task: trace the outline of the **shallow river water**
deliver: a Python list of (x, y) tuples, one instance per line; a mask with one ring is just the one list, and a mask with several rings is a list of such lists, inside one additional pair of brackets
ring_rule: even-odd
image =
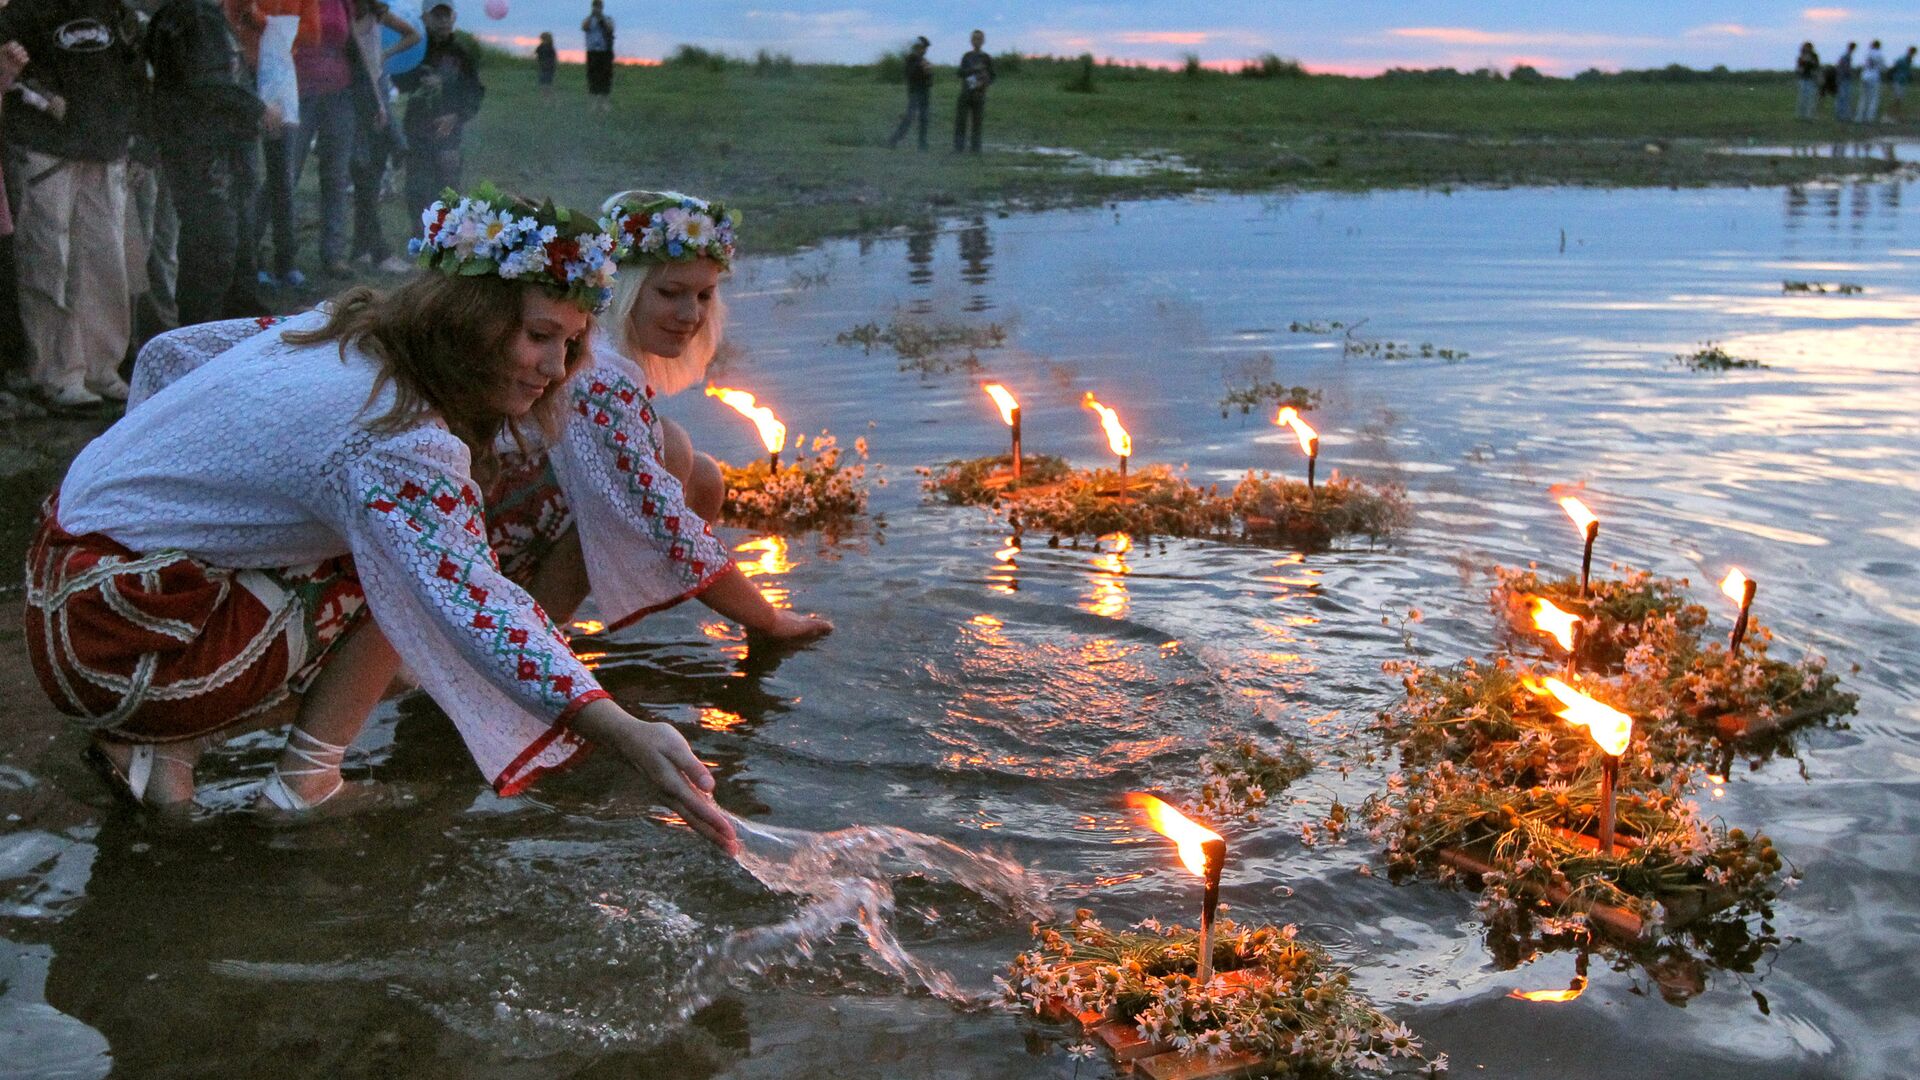
[[(1468, 1075), (1512, 1077), (1890, 1077), (1911, 1075), (1920, 915), (1920, 574), (1920, 213), (1910, 184), (1888, 180), (1785, 190), (1638, 191), (1528, 190), (1195, 199), (948, 223), (937, 232), (834, 243), (790, 260), (747, 261), (731, 284), (733, 356), (717, 378), (758, 392), (797, 430), (870, 440), (883, 525), (837, 543), (731, 534), (763, 586), (840, 626), (816, 647), (764, 656), (696, 605), (581, 641), (621, 700), (678, 722), (721, 775), (722, 804), (755, 823), (814, 832), (884, 825), (951, 842), (940, 851), (991, 852), (1032, 869), (1062, 910), (1091, 907), (1108, 923), (1192, 915), (1198, 889), (1119, 803), (1125, 790), (1188, 784), (1209, 738), (1295, 739), (1321, 764), (1256, 826), (1225, 829), (1233, 853), (1222, 895), (1239, 919), (1297, 923), (1354, 968), (1356, 981)], [(271, 833), (231, 814), (189, 830), (161, 830), (104, 809), (65, 734), (0, 777), (27, 812), (0, 827), (0, 1072), (38, 1076), (185, 1075), (1092, 1077), (1109, 1067), (1068, 1058), (1064, 1033), (938, 995), (850, 929), (735, 972), (719, 1003), (682, 1026), (683, 974), (732, 932), (792, 920), (797, 904), (667, 824), (601, 759), (510, 802), (490, 797), (431, 706), (407, 700), (383, 712), (355, 758), (380, 776), (437, 784), (422, 812)], [(1586, 995), (1557, 1006), (1509, 1000), (1508, 989), (1566, 985), (1570, 953), (1504, 971), (1488, 954), (1466, 895), (1362, 874), (1369, 846), (1305, 846), (1299, 826), (1380, 788), (1391, 765), (1368, 759), (1367, 723), (1396, 697), (1381, 662), (1410, 655), (1445, 663), (1492, 648), (1488, 565), (1577, 563), (1573, 532), (1547, 492), (1577, 482), (1604, 523), (1598, 557), (1690, 577), (1717, 618), (1728, 614), (1709, 584), (1734, 563), (1754, 577), (1781, 656), (1819, 650), (1862, 698), (1850, 728), (1808, 734), (1800, 758), (1736, 772), (1712, 808), (1733, 825), (1763, 825), (1805, 877), (1777, 906), (1782, 945), (1750, 974), (1715, 972), (1684, 1006), (1668, 1003), (1642, 969), (1596, 966)], [(837, 332), (897, 317), (1006, 326), (1009, 344), (979, 358), (1023, 397), (1027, 449), (1100, 465), (1104, 443), (1079, 397), (1093, 389), (1133, 430), (1136, 463), (1184, 464), (1196, 480), (1302, 466), (1290, 434), (1217, 405), (1228, 385), (1255, 375), (1321, 390), (1322, 466), (1406, 483), (1419, 521), (1394, 543), (1309, 554), (1208, 542), (1027, 547), (1006, 558), (1007, 532), (979, 511), (923, 506), (913, 466), (1002, 451), (1006, 432), (969, 375), (901, 373), (893, 353), (834, 345)], [(1020, 905), (961, 874), (889, 877), (895, 944), (965, 998), (1029, 940)], [(665, 405), (704, 448), (737, 461), (754, 453), (750, 429), (711, 400), (688, 394)], [(236, 804), (272, 757), (258, 739), (223, 752), (207, 771), (214, 803)], [(1709, 339), (1767, 369), (1697, 374), (1671, 361)], [(1784, 280), (1863, 286), (1856, 295), (1783, 293)]]

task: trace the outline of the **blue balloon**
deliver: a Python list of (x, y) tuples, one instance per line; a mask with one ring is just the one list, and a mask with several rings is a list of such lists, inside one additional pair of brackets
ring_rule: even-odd
[[(414, 69), (422, 62), (426, 49), (424, 26), (418, 18), (401, 15), (401, 17), (412, 24), (420, 35), (419, 40), (415, 45), (395, 55), (386, 62), (385, 73), (390, 76), (398, 75)], [(381, 45), (383, 52), (401, 39), (400, 33), (382, 25), (381, 34)]]

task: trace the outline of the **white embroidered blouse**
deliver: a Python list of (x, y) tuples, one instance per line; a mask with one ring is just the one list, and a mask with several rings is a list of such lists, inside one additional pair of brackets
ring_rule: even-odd
[[(128, 414), (76, 457), (59, 492), (59, 522), (70, 534), (101, 533), (139, 553), (174, 549), (214, 566), (237, 569), (294, 566), (351, 553), (371, 611), (402, 658), (458, 727), (481, 770), (502, 793), (510, 794), (571, 757), (583, 744), (564, 724), (585, 703), (607, 695), (536, 603), (496, 568), (466, 446), (435, 419), (389, 435), (367, 431), (366, 422), (391, 406), (391, 389), (372, 399), (377, 362), (353, 347), (343, 360), (335, 343), (293, 347), (252, 319), (187, 328), (155, 339), (140, 355)], [(568, 388), (573, 407), (561, 435), (547, 449), (580, 531), (594, 595), (611, 622), (623, 624), (702, 590), (733, 564), (707, 524), (686, 511), (678, 484), (659, 461), (657, 426), (645, 388), (615, 358), (598, 361)], [(275, 331), (312, 328), (325, 317), (315, 311), (275, 327)]]

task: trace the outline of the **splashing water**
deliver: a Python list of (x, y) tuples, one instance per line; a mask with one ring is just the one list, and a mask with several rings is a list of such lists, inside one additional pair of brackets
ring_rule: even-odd
[(911, 875), (951, 881), (1025, 918), (1050, 918), (1046, 886), (1017, 862), (968, 850), (945, 840), (889, 826), (857, 826), (821, 834), (754, 823), (732, 818), (741, 846), (740, 865), (771, 890), (808, 899), (799, 912), (781, 923), (738, 931), (710, 948), (691, 968), (678, 993), (678, 1017), (684, 1021), (719, 995), (739, 976), (762, 973), (775, 964), (805, 959), (844, 928), (857, 927), (881, 966), (909, 985), (919, 985), (941, 999), (964, 1005), (980, 1004), (985, 997), (962, 990), (947, 973), (918, 959), (901, 944), (892, 926), (895, 909), (893, 878)]

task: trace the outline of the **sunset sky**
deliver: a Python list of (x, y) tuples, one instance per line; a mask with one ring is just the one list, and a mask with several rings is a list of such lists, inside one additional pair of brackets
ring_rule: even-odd
[[(966, 33), (977, 26), (988, 33), (988, 51), (1077, 54), (1176, 64), (1188, 51), (1225, 65), (1268, 51), (1301, 59), (1313, 70), (1368, 75), (1393, 66), (1511, 67), (1526, 62), (1552, 74), (1569, 75), (1590, 67), (1714, 66), (1786, 68), (1801, 40), (1812, 39), (1828, 59), (1848, 39), (1885, 38), (1889, 50), (1920, 40), (1920, 8), (1912, 5), (1820, 6), (1752, 0), (1605, 0), (1544, 4), (1534, 0), (1387, 2), (1380, 0), (1139, 0), (1109, 3), (1036, 3), (1031, 0), (926, 0), (886, 3), (851, 0), (723, 0), (670, 4), (653, 0), (607, 0), (607, 11), (618, 21), (618, 53), (631, 58), (658, 58), (684, 42), (746, 56), (763, 47), (806, 61), (866, 62), (922, 33), (933, 39), (935, 59), (951, 64), (965, 48)], [(579, 50), (586, 0), (513, 0), (506, 20), (486, 19), (480, 0), (460, 0), (463, 26), (503, 44), (530, 43), (540, 30), (552, 30), (562, 50)]]

